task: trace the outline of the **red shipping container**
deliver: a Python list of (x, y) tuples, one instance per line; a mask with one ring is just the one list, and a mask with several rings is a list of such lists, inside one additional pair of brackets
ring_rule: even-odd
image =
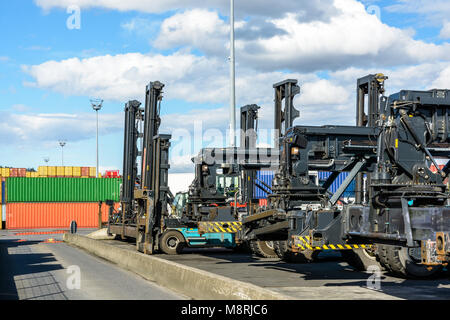
[[(76, 220), (78, 228), (94, 228), (98, 227), (98, 203), (8, 203), (6, 206), (6, 229), (22, 229), (45, 228), (69, 228), (71, 221)], [(109, 211), (109, 207), (103, 202), (102, 209), (102, 221), (107, 223)], [(116, 202), (115, 206), (116, 210), (120, 204)]]
[(26, 177), (26, 168), (19, 168), (18, 171), (18, 177)]
[[(436, 167), (435, 167), (433, 163), (430, 168), (430, 170), (434, 173), (438, 172), (437, 171)], [(441, 170), (443, 169), (445, 165), (438, 165)]]
[(259, 206), (262, 207), (267, 206), (267, 199), (259, 199)]
[(18, 173), (19, 173), (17, 168), (11, 168), (10, 171), (10, 177), (18, 177)]
[(119, 170), (106, 170), (105, 173), (105, 177), (108, 178), (118, 178), (119, 176)]
[(89, 177), (89, 167), (81, 167), (81, 177)]

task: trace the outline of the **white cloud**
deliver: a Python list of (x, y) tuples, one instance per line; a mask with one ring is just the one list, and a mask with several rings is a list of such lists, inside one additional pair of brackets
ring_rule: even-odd
[(229, 31), (229, 26), (219, 17), (218, 13), (202, 9), (196, 9), (176, 14), (164, 20), (161, 26), (159, 36), (153, 43), (155, 47), (162, 49), (167, 49), (183, 45), (199, 48), (207, 53), (214, 54), (223, 53), (228, 42), (224, 41), (225, 37)]
[[(120, 0), (35, 0), (36, 4), (45, 10), (49, 10), (53, 8), (65, 9), (72, 5), (77, 5), (83, 9), (96, 8), (102, 8), (121, 11), (137, 11), (149, 13), (160, 13), (173, 10), (202, 8), (205, 9), (217, 9), (224, 15), (228, 15), (230, 10), (229, 1), (217, 0), (211, 0), (207, 1), (201, 0), (130, 0), (126, 1)], [(237, 15), (244, 17), (249, 15), (258, 16), (280, 16), (295, 9), (304, 19), (325, 19), (336, 9), (326, 0), (312, 0), (306, 1), (300, 6), (293, 6), (292, 0), (245, 0), (245, 1), (235, 1), (235, 10)]]
[[(439, 45), (413, 39), (414, 32), (411, 28), (403, 30), (383, 24), (376, 16), (368, 13), (362, 4), (354, 0), (333, 0), (336, 10), (331, 13), (328, 19), (311, 21), (302, 19), (299, 12), (293, 11), (281, 17), (262, 20), (253, 18), (237, 21), (236, 31), (237, 35), (236, 41), (237, 61), (242, 65), (264, 71), (288, 70), (302, 72), (312, 72), (320, 70), (339, 70), (354, 66), (365, 67), (369, 66), (386, 67), (421, 63), (432, 61), (447, 60), (450, 53), (450, 44), (446, 43)], [(164, 49), (183, 47), (197, 49), (209, 56), (216, 56), (224, 61), (228, 54), (228, 22), (221, 19), (216, 11), (196, 9), (176, 14), (163, 21), (160, 34), (154, 44), (157, 48)]]
[(15, 111), (21, 112), (25, 112), (30, 111), (31, 108), (23, 104), (16, 104), (12, 106), (11, 109)]
[(330, 21), (316, 21), (309, 23), (304, 23), (298, 20), (295, 14), (289, 14), (285, 17), (271, 21), (279, 28), (285, 30), (288, 34), (273, 37), (269, 39), (261, 39), (243, 42), (238, 40), (239, 58), (262, 70), (287, 69), (302, 71), (335, 70), (344, 69), (351, 66), (393, 66), (419, 63), (433, 60), (448, 59), (450, 52), (450, 45), (446, 43), (441, 45), (437, 45), (415, 40), (411, 38), (408, 32), (384, 24), (373, 15), (368, 14), (361, 3), (351, 0), (335, 0), (334, 4), (339, 9), (339, 13), (331, 17)]
[[(436, 0), (432, 1), (426, 0), (397, 0), (394, 4), (384, 7), (387, 11), (399, 13), (403, 14), (406, 13), (410, 13), (420, 15), (416, 19), (420, 25), (435, 25), (440, 24), (444, 21), (447, 21), (450, 14), (450, 4), (448, 0)], [(425, 15), (426, 19), (422, 19)]]
[(444, 22), (443, 26), (440, 32), (440, 37), (444, 39), (450, 39), (450, 21), (445, 21), (447, 22)]
[(432, 88), (443, 89), (450, 89), (450, 62), (447, 67), (443, 69), (439, 75), (436, 79), (432, 84)]
[[(95, 137), (95, 132), (96, 128), (95, 121), (95, 116), (92, 114), (48, 114), (16, 113), (3, 111), (0, 117), (0, 139), (3, 144), (41, 144), (62, 139), (73, 142), (88, 139)], [(123, 124), (123, 113), (116, 114), (102, 114), (102, 119), (100, 127), (99, 125), (100, 134), (106, 134), (122, 130)]]
[[(25, 83), (29, 86), (42, 88), (68, 95), (100, 96), (104, 99), (111, 99), (124, 102), (130, 99), (137, 99), (142, 101), (145, 85), (150, 81), (159, 80), (165, 84), (165, 99), (180, 99), (191, 102), (208, 103), (229, 103), (229, 64), (225, 61), (221, 61), (216, 58), (199, 57), (192, 54), (179, 52), (168, 56), (133, 53), (112, 56), (108, 55), (84, 59), (75, 58), (59, 61), (49, 61), (35, 66), (22, 66), (23, 70), (31, 76), (34, 81)], [(260, 103), (272, 100), (272, 84), (282, 80), (287, 77), (297, 77), (304, 81), (318, 78), (311, 74), (295, 74), (279, 72), (269, 72), (261, 73), (245, 67), (238, 67), (236, 85), (239, 104)]]
[(121, 28), (130, 33), (134, 33), (143, 36), (148, 37), (159, 32), (159, 29), (161, 21), (157, 20), (153, 20), (136, 17), (126, 22), (121, 23)]
[[(112, 56), (109, 55), (83, 59), (73, 58), (61, 61), (49, 61), (39, 65), (29, 66), (23, 66), (22, 69), (36, 80), (27, 85), (51, 90), (68, 95), (100, 96), (105, 99), (112, 99), (123, 101), (142, 96), (145, 85), (150, 79), (159, 80), (166, 83), (176, 82), (189, 75), (193, 68), (207, 70), (205, 58), (197, 57), (193, 55), (177, 53), (169, 56), (157, 55), (146, 55), (138, 53), (130, 53)], [(176, 91), (172, 97), (178, 98)]]

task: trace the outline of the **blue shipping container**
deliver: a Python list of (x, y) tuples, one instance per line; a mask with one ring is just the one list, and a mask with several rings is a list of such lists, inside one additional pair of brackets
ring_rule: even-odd
[[(257, 171), (255, 184), (254, 189), (254, 199), (265, 199), (267, 198), (267, 194), (264, 190), (268, 189), (263, 185), (264, 184), (258, 183), (258, 180), (262, 181), (265, 184), (271, 187), (272, 187), (272, 182), (274, 175), (273, 171), (268, 171), (260, 170), (262, 171)], [(261, 186), (263, 190), (259, 189), (261, 188), (256, 187), (256, 185), (260, 185)]]
[[(272, 188), (272, 182), (274, 175), (273, 171), (258, 171), (256, 177), (259, 180), (268, 185)], [(338, 176), (328, 190), (330, 193), (334, 194), (338, 189), (348, 175), (348, 172), (343, 172)], [(342, 197), (355, 197), (355, 180), (353, 180), (344, 192)], [(254, 199), (267, 199), (267, 193), (255, 186), (254, 189)], [(326, 180), (331, 174), (331, 172), (318, 172), (319, 184), (323, 184)], [(261, 183), (262, 189), (266, 189)], [(255, 184), (258, 184), (258, 181), (256, 179)]]
[[(333, 194), (335, 193), (347, 177), (349, 173), (347, 172), (342, 172), (335, 180), (328, 190), (330, 192)], [(344, 192), (342, 196), (345, 197), (355, 197), (355, 180), (353, 180)], [(331, 172), (318, 172), (319, 184), (323, 184), (331, 174)]]
[(2, 181), (1, 184), (1, 197), (2, 201), (1, 202), (2, 204), (6, 204), (6, 181)]

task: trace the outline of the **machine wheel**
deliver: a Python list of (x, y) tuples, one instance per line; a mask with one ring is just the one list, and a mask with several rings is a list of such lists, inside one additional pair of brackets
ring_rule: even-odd
[(276, 258), (277, 256), (272, 241), (265, 241), (253, 240), (248, 242), (252, 252), (257, 255), (266, 258)]
[(366, 249), (355, 249), (351, 250), (341, 250), (341, 254), (343, 258), (350, 266), (359, 271), (367, 271), (369, 267), (375, 265), (381, 270), (383, 269), (381, 265), (377, 260), (376, 254), (370, 250)]
[(274, 245), (275, 251), (278, 257), (282, 260), (288, 262), (301, 263), (310, 262), (314, 261), (317, 257), (319, 253), (318, 251), (306, 250), (301, 253), (295, 253), (289, 250), (287, 243), (287, 241), (274, 241)]
[(181, 253), (181, 252), (185, 245), (185, 240), (183, 236), (180, 232), (172, 230), (171, 231), (167, 231), (162, 234), (160, 241), (160, 248), (164, 253), (168, 254), (173, 255)]
[(381, 264), (389, 271), (401, 277), (406, 278), (418, 279), (423, 278), (430, 278), (440, 272), (442, 268), (441, 266), (428, 267), (420, 264), (420, 248), (411, 248), (388, 245), (378, 245), (378, 256)]

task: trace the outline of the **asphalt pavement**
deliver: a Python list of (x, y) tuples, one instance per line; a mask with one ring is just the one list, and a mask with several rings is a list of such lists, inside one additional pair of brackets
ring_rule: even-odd
[[(81, 249), (70, 246), (62, 242), (62, 230), (0, 230), (0, 300), (32, 300), (36, 299), (55, 300), (170, 300), (188, 299), (184, 296), (168, 290), (144, 279), (109, 262), (89, 254)], [(93, 230), (79, 229), (78, 234), (87, 234)]]

